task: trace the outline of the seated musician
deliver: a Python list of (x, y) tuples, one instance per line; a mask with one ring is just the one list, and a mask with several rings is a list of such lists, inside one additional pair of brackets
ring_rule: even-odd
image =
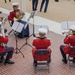
[[(50, 53), (51, 51), (49, 47), (51, 44), (50, 40), (47, 38), (45, 36), (47, 32), (48, 31), (44, 28), (39, 28), (39, 38), (38, 36), (35, 40), (34, 38), (32, 45), (36, 48), (33, 48), (32, 53), (34, 58), (35, 51), (39, 49), (45, 49), (49, 50)], [(48, 62), (52, 61), (51, 60), (50, 58)], [(36, 63), (37, 63), (37, 61), (33, 61)]]
[[(62, 60), (66, 65), (67, 63), (67, 59), (66, 54), (68, 54), (70, 52), (71, 48), (75, 48), (75, 26), (71, 26), (71, 28), (70, 28), (72, 32), (72, 33), (69, 34), (68, 32), (68, 36), (67, 34), (64, 40), (64, 44), (68, 44), (66, 45), (62, 45), (61, 44), (60, 49), (62, 56), (63, 59)], [(75, 61), (75, 58), (73, 58), (73, 61)]]
[[(22, 20), (23, 16), (24, 18), (25, 13), (19, 9), (19, 4), (18, 3), (14, 3), (12, 4), (13, 8), (13, 11), (11, 11), (8, 17), (8, 19), (11, 27), (13, 25), (14, 21), (19, 21), (17, 22), (24, 24), (25, 26), (27, 22)], [(27, 25), (25, 29), (23, 27), (23, 30), (21, 32), (18, 36), (19, 38), (28, 37), (29, 37), (29, 26)], [(12, 31), (9, 33), (10, 34)]]
[[(6, 34), (5, 38), (2, 34), (1, 27), (0, 25), (0, 63), (4, 62), (4, 64), (8, 63), (9, 64), (14, 64), (14, 62), (9, 59), (11, 59), (13, 54), (14, 48), (10, 46), (6, 46), (6, 45), (8, 41), (8, 36)], [(4, 57), (4, 56), (6, 56), (5, 60)]]
[[(21, 16), (24, 16), (26, 14), (20, 10), (19, 8), (19, 4), (17, 3), (12, 3), (13, 9), (13, 11), (11, 11), (8, 17), (8, 20), (12, 21), (11, 22), (11, 26), (13, 24), (14, 20), (19, 20)], [(21, 11), (22, 15), (18, 13), (20, 13), (20, 12)]]

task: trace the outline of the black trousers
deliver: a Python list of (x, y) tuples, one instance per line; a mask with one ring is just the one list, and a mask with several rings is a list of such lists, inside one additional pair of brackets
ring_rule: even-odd
[(13, 54), (13, 52), (14, 48), (10, 46), (11, 47), (8, 46), (4, 48), (6, 49), (5, 50), (6, 52), (1, 53), (0, 56), (1, 58), (5, 58), (3, 57), (6, 56), (6, 59), (4, 60), (8, 60), (12, 58)]
[(55, 2), (58, 2), (60, 0), (55, 0)]
[[(5, 0), (5, 4), (7, 1)], [(11, 2), (11, 0), (8, 1)]]
[(33, 11), (37, 10), (38, 0), (32, 0), (32, 9)]
[[(66, 46), (65, 45), (61, 45), (60, 47), (60, 51), (63, 59), (66, 60), (67, 58), (65, 53), (64, 52), (62, 48)], [(75, 47), (74, 47), (71, 49), (75, 49)], [(73, 59), (75, 62), (75, 57)]]
[(40, 10), (41, 12), (44, 5), (45, 4), (44, 12), (48, 11), (47, 10), (48, 4), (49, 4), (49, 0), (42, 0), (41, 7), (40, 5)]
[(66, 55), (63, 50), (62, 48), (66, 45), (61, 45), (60, 47), (60, 51), (63, 59), (66, 60)]

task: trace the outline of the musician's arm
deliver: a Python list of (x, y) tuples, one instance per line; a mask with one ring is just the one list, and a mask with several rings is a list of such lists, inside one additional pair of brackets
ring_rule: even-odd
[(69, 37), (65, 37), (64, 42), (65, 44), (69, 44)]
[(14, 16), (13, 12), (10, 12), (9, 17), (8, 15), (8, 19), (11, 21), (14, 21)]
[(48, 42), (48, 46), (51, 46), (51, 42), (49, 38), (47, 38)]
[(1, 39), (0, 42), (1, 42), (5, 44), (8, 42), (8, 37), (7, 36), (5, 37), (2, 36), (0, 39)]

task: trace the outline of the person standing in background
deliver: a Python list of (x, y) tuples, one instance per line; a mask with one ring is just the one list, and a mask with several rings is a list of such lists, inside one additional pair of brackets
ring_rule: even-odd
[[(8, 2), (5, 0), (5, 4), (6, 3)], [(11, 2), (11, 0), (8, 1)]]
[(47, 8), (49, 3), (49, 0), (42, 0), (40, 8), (40, 12), (41, 12), (44, 4), (45, 4), (44, 13), (47, 12)]
[(32, 0), (32, 10), (35, 11), (37, 10), (38, 0)]
[(59, 0), (55, 0), (55, 2), (59, 2)]

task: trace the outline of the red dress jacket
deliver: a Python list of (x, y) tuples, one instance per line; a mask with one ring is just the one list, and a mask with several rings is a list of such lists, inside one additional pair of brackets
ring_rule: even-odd
[(75, 35), (67, 37), (64, 39), (64, 41), (65, 44), (70, 44), (71, 46), (75, 46)]
[(75, 46), (75, 35), (71, 35), (73, 36), (66, 37), (64, 40), (64, 43), (69, 45), (70, 46), (65, 46), (63, 49), (66, 54), (68, 54), (71, 49), (71, 47)]
[(10, 12), (9, 17), (8, 15), (8, 19), (11, 21), (14, 21), (14, 17), (16, 17), (16, 13), (20, 10), (18, 8), (15, 12), (15, 10)]
[(6, 37), (0, 36), (0, 53), (3, 52), (4, 52), (4, 48), (3, 43), (6, 44), (8, 41), (8, 37)]
[(43, 39), (37, 38), (38, 39), (34, 39), (32, 45), (36, 47), (32, 49), (32, 54), (34, 55), (36, 50), (39, 49), (47, 49), (51, 52), (50, 48), (48, 48), (51, 44), (50, 40), (46, 38)]

